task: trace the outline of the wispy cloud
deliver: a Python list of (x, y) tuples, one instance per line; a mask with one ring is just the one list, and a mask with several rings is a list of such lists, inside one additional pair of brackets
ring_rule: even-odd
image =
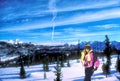
[[(4, 23), (0, 25), (0, 33), (4, 33), (6, 34), (2, 34), (3, 38), (9, 34), (11, 34), (11, 36), (22, 37), (22, 35), (24, 35), (23, 40), (24, 38), (26, 39), (39, 40), (51, 40), (52, 42), (53, 38), (55, 42), (56, 40), (65, 41), (75, 41), (81, 39), (87, 40), (91, 39), (94, 40), (98, 39), (98, 38), (107, 34), (108, 35), (116, 35), (114, 36), (120, 35), (119, 31), (120, 23), (119, 25), (118, 21), (120, 18), (120, 10), (119, 3), (120, 5), (120, 0), (95, 0), (49, 0), (38, 0), (34, 2), (36, 3), (32, 3), (28, 1), (30, 3), (26, 4), (17, 2), (16, 6), (9, 6), (14, 3), (7, 3), (7, 4), (2, 10), (3, 10), (0, 14), (2, 18), (0, 20), (0, 24), (1, 22)], [(113, 22), (111, 21), (116, 20), (117, 22)], [(97, 30), (101, 28), (103, 30)], [(109, 20), (111, 22), (106, 22)], [(113, 32), (112, 29), (112, 28), (114, 28)], [(89, 28), (92, 27), (94, 28)], [(33, 0), (29, 0), (31, 1)], [(117, 34), (116, 32), (117, 30)]]
[(56, 2), (56, 0), (49, 0), (49, 7), (50, 11), (52, 11), (53, 18), (52, 19), (52, 28), (53, 26), (52, 33), (52, 40), (54, 40), (54, 36), (55, 28), (55, 19), (57, 15)]
[(120, 28), (120, 25), (118, 24), (106, 24), (104, 25), (94, 26), (101, 29), (105, 28), (104, 29), (116, 28)]
[[(56, 36), (55, 39), (66, 41), (71, 41), (76, 40), (74, 41), (81, 40), (82, 40), (84, 41), (89, 39), (94, 41), (95, 40), (104, 40), (99, 37), (103, 37), (102, 38), (106, 35), (112, 36), (116, 35), (120, 35), (119, 30), (115, 30), (117, 31), (96, 31), (88, 32), (90, 31), (78, 32), (74, 32), (72, 31), (65, 34), (64, 33), (62, 34), (61, 32), (61, 35)], [(83, 40), (83, 39), (84, 39), (85, 40)]]
[(88, 30), (84, 28), (82, 28), (70, 27), (66, 28), (63, 28), (63, 32), (69, 32), (67, 33), (72, 32), (86, 32)]
[[(36, 1), (32, 0), (35, 2), (33, 3), (29, 3), (29, 1), (25, 1), (29, 4), (24, 3), (24, 0), (23, 2), (15, 1), (8, 1), (8, 4), (6, 0), (6, 5), (4, 2), (3, 4), (7, 6), (5, 7), (4, 5), (4, 11), (2, 12), (6, 12), (7, 10), (7, 13), (3, 13), (6, 15), (2, 18), (5, 19), (12, 19), (21, 17), (25, 16), (26, 17), (30, 17), (28, 16), (34, 17), (35, 15), (35, 17), (39, 15), (39, 16), (42, 15), (49, 14), (53, 12), (53, 11), (56, 12), (72, 11), (79, 10), (91, 9), (98, 8), (102, 8), (114, 6), (119, 6), (120, 1), (118, 0), (104, 0), (100, 1), (102, 0), (95, 1), (91, 0), (87, 1), (75, 0), (68, 1), (70, 0), (56, 0), (42, 1)], [(56, 1), (58, 2), (57, 5), (52, 5), (57, 2)], [(17, 4), (15, 7), (14, 4)], [(19, 11), (16, 10), (19, 9)], [(55, 7), (53, 6), (57, 6)], [(56, 9), (57, 8), (57, 11)]]
[(67, 20), (63, 22), (59, 22), (57, 23), (62, 25), (63, 23), (64, 25), (69, 23), (70, 24), (78, 24), (90, 22), (100, 21), (103, 20), (116, 18), (120, 18), (120, 8), (115, 9), (105, 10), (104, 10), (96, 12), (89, 13), (83, 14), (77, 14), (73, 16), (66, 19), (64, 20)]
[[(72, 16), (68, 18), (60, 19), (62, 20), (56, 20), (55, 22), (57, 27), (58, 26), (66, 25), (73, 24), (80, 24), (90, 22), (100, 21), (103, 20), (116, 18), (120, 18), (120, 8), (116, 8), (114, 9), (104, 10), (96, 12), (89, 13), (83, 14), (81, 14), (77, 13), (77, 14)], [(23, 25), (15, 26), (7, 28), (4, 28), (1, 30), (0, 31), (7, 31), (22, 30), (28, 30), (32, 29), (45, 28), (52, 27), (52, 23), (48, 21), (46, 22), (39, 23), (41, 22), (37, 23), (28, 24), (24, 25), (26, 24)]]
[[(78, 0), (76, 1), (76, 3), (73, 3), (72, 1), (67, 0), (69, 1), (69, 3), (68, 2), (66, 2), (66, 0), (59, 3), (61, 6), (58, 6), (58, 12), (63, 12), (63, 11), (75, 11), (75, 10), (85, 10), (85, 9), (97, 9), (97, 8), (106, 8), (106, 7), (112, 7), (113, 6), (114, 7), (114, 6), (119, 6), (120, 1), (119, 0), (108, 0), (108, 1), (105, 1), (105, 0), (101, 1), (101, 0), (98, 0), (98, 1), (93, 1), (93, 0), (90, 1), (86, 1), (86, 2), (85, 1), (81, 1), (81, 0), (78, 1)], [(65, 6), (64, 4), (66, 4)], [(75, 0), (74, 0), (75, 1)], [(63, 5), (64, 5), (64, 6)], [(71, 5), (72, 5), (72, 6)]]
[(108, 31), (104, 31), (100, 32), (94, 32), (82, 33), (76, 33), (75, 36), (78, 37), (85, 37), (98, 36), (110, 35), (114, 34), (112, 32)]

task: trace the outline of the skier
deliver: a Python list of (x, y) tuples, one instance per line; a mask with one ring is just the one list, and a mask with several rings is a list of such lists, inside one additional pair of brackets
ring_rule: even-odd
[(81, 53), (81, 58), (82, 64), (85, 69), (85, 76), (84, 81), (91, 81), (91, 77), (94, 72), (95, 71), (96, 71), (99, 66), (100, 63), (98, 57), (97, 59), (97, 55), (96, 57), (95, 55), (89, 44), (86, 44), (83, 51)]

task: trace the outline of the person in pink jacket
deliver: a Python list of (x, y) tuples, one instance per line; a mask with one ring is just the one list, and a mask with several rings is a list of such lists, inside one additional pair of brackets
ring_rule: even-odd
[(99, 63), (99, 59), (94, 56), (94, 53), (89, 44), (86, 44), (83, 51), (81, 53), (81, 57), (82, 65), (85, 69), (85, 77), (84, 81), (91, 81), (91, 77), (94, 71), (96, 71), (99, 66), (100, 62)]

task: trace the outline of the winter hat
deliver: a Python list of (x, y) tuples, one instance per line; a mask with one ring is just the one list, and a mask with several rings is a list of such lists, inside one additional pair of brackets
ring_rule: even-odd
[(84, 49), (89, 49), (90, 50), (91, 49), (90, 44), (86, 44)]

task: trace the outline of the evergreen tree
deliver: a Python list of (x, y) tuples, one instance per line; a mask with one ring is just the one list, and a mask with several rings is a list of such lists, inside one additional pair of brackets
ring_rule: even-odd
[(48, 67), (49, 63), (49, 57), (45, 55), (44, 54), (43, 65), (43, 70), (45, 71), (49, 71), (49, 65)]
[(45, 62), (43, 60), (43, 71), (47, 70), (45, 68)]
[(61, 67), (64, 67), (64, 55), (62, 53), (61, 58)]
[(109, 70), (110, 68), (108, 63), (104, 63), (102, 66), (103, 75), (104, 73), (106, 76), (106, 78), (109, 73)]
[(45, 69), (44, 71), (44, 79), (46, 79), (47, 78)]
[(30, 49), (28, 49), (28, 56), (27, 65), (29, 68), (30, 62)]
[(69, 67), (70, 67), (70, 63), (68, 58), (67, 65)]
[(107, 35), (105, 35), (105, 39), (106, 37), (105, 42), (106, 47), (104, 51), (105, 54), (107, 59), (106, 64), (103, 64), (102, 69), (103, 69), (103, 73), (105, 73), (107, 78), (107, 74), (111, 74), (110, 73), (110, 69), (111, 59), (110, 61), (111, 49), (109, 39)]
[[(20, 78), (26, 78), (26, 74), (23, 63), (23, 57), (21, 52), (17, 49), (19, 56), (20, 54), (19, 60), (20, 58)], [(17, 48), (21, 49), (22, 48), (22, 44), (19, 44), (19, 42)]]
[(107, 35), (105, 36), (106, 38), (105, 43), (106, 47), (104, 51), (105, 55), (106, 53), (107, 61), (111, 62), (110, 61), (110, 59), (111, 49), (109, 39)]
[(79, 61), (80, 55), (80, 41), (78, 39), (78, 44), (77, 55), (77, 63), (81, 62)]
[(120, 74), (120, 59), (117, 59), (116, 64), (116, 69)]
[(117, 50), (118, 57), (116, 63), (116, 72), (117, 70), (120, 74), (120, 61), (119, 54), (119, 50)]
[(61, 68), (59, 64), (59, 57), (57, 57), (57, 65), (53, 68), (55, 68), (54, 74), (55, 72), (56, 79), (53, 80), (55, 81), (62, 81), (62, 75)]
[(67, 53), (67, 67), (70, 67), (69, 57), (69, 53)]
[(20, 67), (21, 65), (20, 72), (20, 78), (26, 78), (26, 73), (24, 68), (22, 56), (20, 54)]
[(46, 71), (49, 71), (49, 56), (47, 56), (46, 59), (46, 64), (45, 62), (46, 66)]

